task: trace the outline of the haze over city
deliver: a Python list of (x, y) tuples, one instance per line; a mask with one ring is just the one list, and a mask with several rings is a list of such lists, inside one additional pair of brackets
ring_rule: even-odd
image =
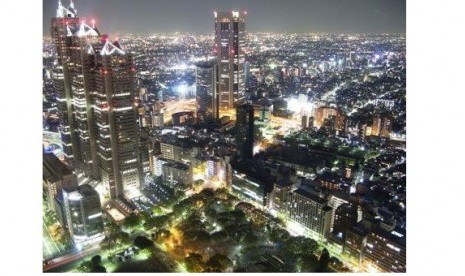
[[(212, 15), (215, 10), (246, 10), (250, 15), (247, 22), (247, 32), (310, 32), (349, 33), (405, 33), (406, 19), (406, 9), (404, 0), (352, 0), (348, 1), (332, 0), (293, 0), (289, 1), (277, 0), (238, 0), (234, 1), (218, 0), (155, 0), (75, 0), (78, 10), (87, 20), (96, 19), (100, 28), (108, 33), (127, 33), (142, 34), (184, 32), (208, 33), (212, 23)], [(43, 34), (49, 37), (50, 33), (49, 23), (55, 12), (57, 0), (43, 0)]]

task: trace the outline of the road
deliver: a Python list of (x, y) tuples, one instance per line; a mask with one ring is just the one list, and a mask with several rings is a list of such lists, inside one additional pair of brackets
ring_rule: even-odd
[(71, 262), (73, 262), (81, 259), (93, 253), (97, 252), (100, 248), (98, 245), (96, 246), (90, 247), (77, 252), (70, 253), (53, 259), (49, 261), (47, 265), (44, 266), (43, 270), (44, 272), (51, 271), (51, 270), (58, 271), (59, 268)]

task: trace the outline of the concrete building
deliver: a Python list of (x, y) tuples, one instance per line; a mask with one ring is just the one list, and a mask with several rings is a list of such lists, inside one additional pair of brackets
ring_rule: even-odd
[(198, 109), (197, 116), (202, 119), (202, 121), (209, 119), (217, 120), (219, 117), (219, 103), (217, 82), (218, 66), (218, 61), (215, 59), (197, 63), (196, 66), (196, 97)]
[(405, 231), (399, 229), (395, 229), (391, 231), (385, 231), (381, 229), (374, 229), (368, 234), (366, 244), (363, 255), (364, 255), (363, 262), (367, 266), (373, 266), (382, 272), (406, 273), (406, 246)]
[(215, 22), (215, 42), (214, 49), (218, 62), (219, 105), (220, 111), (226, 109), (233, 109), (237, 103), (241, 103), (245, 97), (245, 74), (244, 70), (245, 54), (243, 49), (245, 42), (245, 12), (231, 11), (229, 12), (214, 12)]
[(74, 188), (64, 188), (63, 191), (64, 204), (68, 228), (74, 242), (78, 247), (101, 242), (105, 238), (102, 216), (102, 211), (99, 194), (89, 185), (85, 184)]
[(77, 176), (64, 164), (52, 153), (43, 153), (43, 179), (45, 183), (45, 187), (47, 192), (47, 199), (50, 209), (55, 211), (56, 214), (60, 210), (56, 210), (54, 202), (57, 197), (61, 194), (63, 188), (70, 188), (78, 186), (77, 180)]
[(332, 208), (328, 206), (328, 200), (318, 197), (311, 193), (309, 193), (303, 189), (297, 189), (289, 194), (287, 206), (287, 214), (289, 218), (312, 232), (309, 233), (320, 239), (325, 239), (329, 237), (330, 229), (332, 218)]
[(237, 110), (236, 117), (237, 115), (236, 124), (236, 138), (238, 150), (239, 157), (242, 159), (249, 159), (253, 157), (254, 135), (254, 109), (252, 105), (245, 104), (237, 107), (236, 110)]
[(163, 164), (162, 169), (163, 173), (162, 174), (162, 178), (165, 184), (166, 185), (176, 190), (186, 190), (191, 188), (193, 180), (193, 173), (191, 168), (187, 165), (182, 163), (176, 162), (167, 162)]

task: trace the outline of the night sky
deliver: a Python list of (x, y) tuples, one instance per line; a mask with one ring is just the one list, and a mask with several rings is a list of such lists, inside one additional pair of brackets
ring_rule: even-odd
[[(405, 0), (73, 0), (80, 16), (90, 20), (94, 18), (100, 31), (108, 34), (125, 33), (136, 33), (145, 34), (179, 32), (213, 33), (213, 11), (230, 10), (244, 10), (248, 12), (246, 24), (247, 31), (290, 32), (369, 33), (405, 33), (406, 25), (406, 5)], [(43, 0), (43, 31), (46, 36), (50, 36), (50, 19), (55, 16), (58, 0)], [(65, 7), (69, 5), (69, 0), (61, 0)]]

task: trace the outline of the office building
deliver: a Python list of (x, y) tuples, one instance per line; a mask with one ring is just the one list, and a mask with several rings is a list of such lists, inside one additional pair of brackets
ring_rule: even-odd
[(200, 62), (196, 64), (196, 98), (197, 102), (198, 112), (197, 116), (203, 119), (202, 121), (209, 119), (217, 120), (219, 118), (217, 85), (218, 63), (216, 59)]
[(153, 129), (154, 128), (163, 128), (164, 126), (164, 113), (162, 113), (154, 112), (152, 115), (152, 119), (151, 120)]
[(292, 220), (309, 230), (312, 236), (318, 239), (325, 239), (329, 236), (332, 217), (332, 208), (328, 206), (328, 201), (313, 194), (306, 191), (305, 189), (300, 188), (288, 194), (287, 209), (287, 216)]
[(104, 230), (102, 216), (102, 211), (99, 194), (89, 185), (85, 184), (74, 188), (64, 188), (63, 191), (64, 204), (68, 228), (71, 236), (75, 244), (79, 247), (100, 242), (104, 239)]
[(346, 232), (354, 226), (357, 222), (358, 214), (357, 210), (357, 206), (349, 203), (343, 203), (337, 207), (334, 213), (333, 234), (335, 234), (337, 238), (344, 240), (346, 236)]
[(193, 174), (191, 168), (187, 165), (182, 163), (170, 161), (166, 162), (162, 165), (162, 178), (164, 182), (167, 186), (176, 190), (186, 190), (190, 189), (193, 181)]
[(72, 165), (73, 169), (93, 179), (101, 180), (109, 197), (114, 198), (124, 195), (130, 197), (140, 186), (140, 163), (138, 150), (139, 138), (139, 128), (137, 124), (137, 115), (135, 107), (136, 92), (132, 55), (125, 53), (118, 41), (110, 42), (108, 36), (100, 34), (92, 22), (92, 26), (87, 25), (85, 21), (78, 18), (72, 1), (69, 8), (64, 8), (60, 0), (56, 18), (52, 19), (52, 37), (57, 50), (57, 65), (53, 74), (55, 90), (58, 96), (60, 124), (60, 130), (66, 161)]
[(94, 116), (97, 132), (97, 152), (99, 159), (99, 167), (101, 179), (106, 191), (111, 198), (123, 196), (131, 198), (140, 188), (141, 167), (139, 153), (139, 146), (140, 133), (137, 123), (137, 113), (135, 103), (136, 94), (133, 59), (132, 55), (124, 52), (117, 40), (111, 44), (108, 38), (102, 38), (102, 45), (93, 45), (88, 51), (96, 53), (98, 70), (95, 75), (95, 95), (93, 103)]
[(406, 273), (406, 246), (405, 231), (399, 229), (395, 229), (391, 231), (385, 231), (381, 229), (375, 229), (368, 234), (366, 244), (363, 255), (363, 262), (367, 267), (374, 266), (378, 271), (385, 272)]
[(386, 138), (390, 138), (391, 133), (392, 129), (392, 123), (391, 119), (387, 116), (383, 116), (377, 115), (373, 118), (372, 126), (371, 135), (376, 136), (378, 136)]
[(244, 70), (245, 56), (243, 48), (245, 41), (245, 12), (231, 11), (229, 12), (214, 12), (215, 22), (215, 44), (214, 48), (218, 62), (218, 80), (219, 105), (220, 111), (234, 108), (237, 103), (241, 103), (245, 98), (245, 77)]
[(364, 248), (365, 248), (367, 239), (368, 232), (360, 225), (354, 225), (346, 231), (346, 234), (344, 242), (343, 250), (343, 254), (350, 257), (356, 261), (360, 265), (362, 260)]
[(59, 118), (59, 130), (61, 137), (65, 159), (68, 164), (73, 166), (75, 154), (79, 154), (77, 138), (74, 125), (73, 106), (71, 84), (69, 73), (69, 65), (71, 58), (71, 50), (74, 46), (70, 38), (72, 35), (71, 29), (74, 30), (79, 29), (81, 21), (73, 7), (65, 8), (59, 0), (56, 17), (51, 20), (51, 36), (57, 52), (55, 65), (51, 72), (51, 76), (55, 92), (57, 96), (57, 106)]
[(239, 157), (242, 159), (249, 159), (253, 157), (254, 135), (254, 109), (252, 105), (245, 104), (237, 107), (236, 116), (237, 116), (236, 123), (236, 142), (238, 150)]
[(344, 131), (345, 127), (345, 121), (346, 119), (341, 110), (332, 107), (322, 106), (314, 109), (314, 119), (313, 126), (320, 128), (324, 126), (326, 121), (328, 121), (327, 124), (331, 130), (336, 131)]
[(77, 176), (64, 164), (52, 153), (43, 153), (43, 178), (45, 183), (46, 189), (47, 199), (50, 209), (55, 211), (55, 213), (61, 212), (55, 208), (55, 200), (62, 192), (62, 188), (70, 188), (78, 186), (77, 180)]

